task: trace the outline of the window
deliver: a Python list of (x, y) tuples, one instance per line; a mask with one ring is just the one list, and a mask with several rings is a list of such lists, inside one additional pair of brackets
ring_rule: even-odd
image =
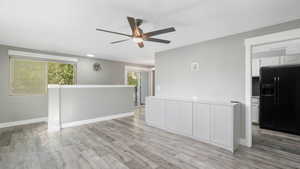
[(47, 82), (46, 62), (23, 59), (20, 59), (10, 58), (11, 78), (11, 90), (12, 94), (16, 94), (23, 95), (27, 94), (36, 95), (43, 94), (46, 92)]
[(48, 65), (48, 84), (54, 84), (67, 85), (71, 85), (75, 84), (75, 77), (74, 73), (75, 73), (74, 69), (74, 65), (72, 64), (61, 63), (55, 62), (49, 62)]
[(138, 79), (138, 73), (136, 72), (128, 72), (128, 76), (127, 74), (128, 80), (128, 85), (131, 85), (138, 86), (139, 82)]
[(12, 95), (42, 95), (46, 94), (48, 84), (52, 84), (69, 85), (75, 84), (75, 65), (66, 63), (55, 62), (51, 62), (35, 60), (14, 57), (10, 57), (10, 86)]

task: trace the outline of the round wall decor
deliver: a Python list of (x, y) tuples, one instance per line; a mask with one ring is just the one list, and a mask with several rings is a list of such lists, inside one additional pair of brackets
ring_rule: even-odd
[(98, 71), (97, 72), (102, 70), (102, 68), (101, 64), (96, 62), (96, 63), (93, 64), (93, 67), (94, 71)]

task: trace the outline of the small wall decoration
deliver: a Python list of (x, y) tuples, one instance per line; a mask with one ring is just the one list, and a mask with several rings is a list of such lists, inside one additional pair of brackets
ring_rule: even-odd
[(94, 71), (97, 71), (98, 72), (102, 70), (102, 67), (100, 63), (94, 63), (93, 66)]
[(191, 65), (191, 71), (194, 72), (199, 71), (200, 67), (199, 63), (197, 62), (192, 62)]

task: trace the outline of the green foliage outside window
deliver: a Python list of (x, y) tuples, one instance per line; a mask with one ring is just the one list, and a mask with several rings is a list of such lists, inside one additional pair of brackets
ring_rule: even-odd
[(52, 84), (67, 85), (73, 85), (75, 81), (74, 70), (74, 65), (70, 64), (59, 63), (55, 62), (48, 62), (48, 84)]
[(131, 85), (138, 86), (138, 82), (137, 73), (135, 72), (128, 72), (128, 85)]

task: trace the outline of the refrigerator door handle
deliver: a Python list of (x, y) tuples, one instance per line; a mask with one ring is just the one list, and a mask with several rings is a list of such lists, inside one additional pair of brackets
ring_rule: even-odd
[(280, 79), (281, 78), (277, 77), (277, 93), (276, 91), (277, 95), (276, 93), (277, 97), (277, 101), (278, 105), (280, 101), (280, 94), (279, 96), (280, 92), (279, 94), (280, 88)]
[(276, 104), (277, 96), (276, 95), (277, 91), (276, 93), (277, 88), (276, 83), (277, 77), (274, 77), (273, 83), (274, 87), (274, 91), (273, 95), (274, 99), (274, 104)]

